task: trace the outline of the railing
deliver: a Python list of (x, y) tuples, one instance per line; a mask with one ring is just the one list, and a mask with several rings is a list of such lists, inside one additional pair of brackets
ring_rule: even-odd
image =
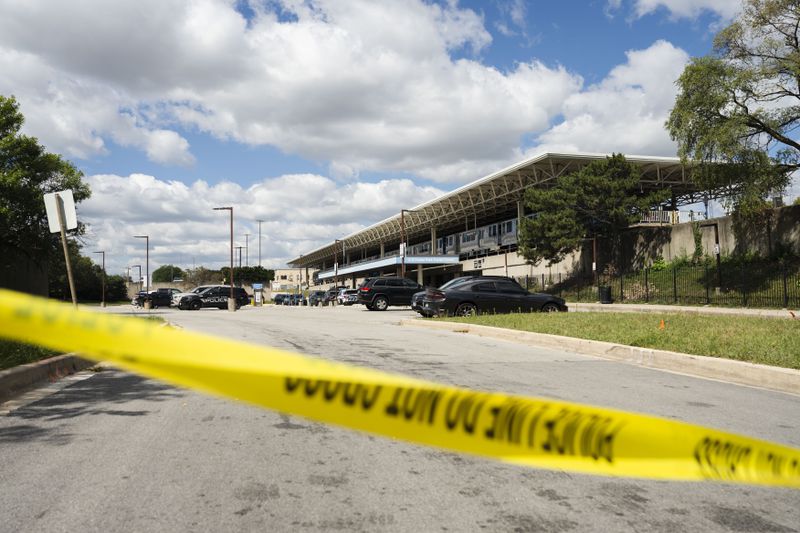
[(641, 214), (640, 221), (641, 224), (678, 224), (680, 221), (680, 213), (676, 211), (669, 211), (658, 210), (654, 211), (651, 211)]
[(599, 275), (596, 281), (590, 276), (568, 276), (559, 274), (517, 277), (518, 282), (532, 292), (544, 292), (556, 295), (573, 302), (595, 302), (599, 300), (598, 286), (610, 287), (612, 300), (616, 303), (643, 303), (726, 306), (800, 309), (800, 269), (795, 265), (772, 265), (760, 264), (722, 265), (719, 271), (714, 264), (695, 266), (680, 266), (657, 269), (650, 268), (634, 272), (612, 275)]

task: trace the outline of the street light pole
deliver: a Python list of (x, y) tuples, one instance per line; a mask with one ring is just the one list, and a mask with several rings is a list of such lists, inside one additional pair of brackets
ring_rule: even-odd
[(242, 249), (246, 247), (240, 246), (236, 246), (238, 247), (234, 247), (238, 250), (238, 268), (240, 268), (241, 270), (242, 264)]
[(334, 246), (334, 287), (338, 289), (338, 249), (337, 244), (342, 241), (338, 239), (335, 239)]
[(256, 222), (258, 222), (258, 266), (261, 266), (261, 223), (265, 221), (257, 219), (256, 218)]
[(236, 307), (234, 296), (234, 279), (233, 270), (234, 266), (233, 259), (233, 209), (232, 205), (227, 207), (216, 207), (212, 210), (226, 210), (230, 211), (230, 294), (228, 304), (229, 311), (235, 311)]
[(249, 266), (249, 239), (250, 233), (245, 233), (246, 242), (245, 247), (245, 266)]
[(106, 275), (105, 264), (105, 251), (96, 251), (95, 254), (102, 254), (102, 283), (101, 288), (102, 286), (101, 293), (101, 307), (106, 307), (105, 294)]
[(144, 238), (146, 241), (146, 277), (145, 281), (146, 285), (146, 291), (149, 292), (149, 235), (138, 235), (134, 238)]
[(405, 225), (404, 216), (405, 212), (412, 213), (416, 211), (402, 208), (401, 213), (401, 240), (400, 247), (402, 248), (401, 253), (401, 277), (405, 277), (406, 272), (405, 267), (406, 245), (406, 240)]
[(136, 268), (138, 269), (138, 273), (137, 284), (139, 287), (139, 292), (141, 289), (141, 278), (142, 280), (141, 271), (141, 265), (133, 265), (128, 268)]

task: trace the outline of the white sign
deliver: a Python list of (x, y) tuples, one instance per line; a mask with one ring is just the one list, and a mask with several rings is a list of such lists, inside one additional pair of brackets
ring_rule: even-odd
[(399, 248), (399, 254), (400, 256), (404, 256), (405, 255), (406, 245), (405, 243), (400, 243)]
[(720, 249), (719, 244), (714, 243), (714, 255), (720, 255)]
[(53, 233), (59, 233), (60, 229), (56, 196), (59, 195), (62, 201), (64, 210), (64, 229), (67, 230), (77, 228), (77, 219), (73, 195), (71, 189), (63, 191), (45, 194), (44, 199), (50, 232)]

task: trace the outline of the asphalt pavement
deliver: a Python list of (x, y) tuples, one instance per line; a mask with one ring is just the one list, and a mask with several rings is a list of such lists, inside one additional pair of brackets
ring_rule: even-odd
[[(86, 376), (0, 416), (0, 531), (482, 531), (795, 531), (800, 529), (800, 491), (711, 483), (685, 483), (601, 477), (519, 467), (370, 436), (169, 386), (111, 369)], [(414, 314), (405, 308), (371, 313), (362, 307), (310, 308), (264, 306), (236, 312), (153, 310), (180, 327), (465, 387), (596, 404), (691, 422), (800, 447), (800, 396), (679, 375), (553, 349), (541, 349), (512, 342), (397, 325)], [(132, 312), (128, 308), (106, 310)]]

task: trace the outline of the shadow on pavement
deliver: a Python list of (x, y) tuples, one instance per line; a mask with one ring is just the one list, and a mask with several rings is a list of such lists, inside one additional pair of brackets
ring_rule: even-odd
[[(89, 415), (142, 416), (151, 411), (138, 409), (125, 409), (123, 405), (135, 400), (144, 400), (150, 402), (159, 402), (184, 396), (185, 392), (179, 389), (134, 375), (112, 370), (108, 370), (64, 388), (54, 394), (13, 411), (8, 417), (29, 420), (60, 420)], [(0, 428), (0, 440), (6, 429)]]

